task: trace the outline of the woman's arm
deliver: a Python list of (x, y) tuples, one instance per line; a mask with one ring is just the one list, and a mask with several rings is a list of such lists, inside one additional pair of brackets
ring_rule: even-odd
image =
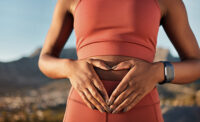
[[(70, 0), (58, 0), (58, 1), (55, 7), (53, 15), (52, 22), (49, 29), (41, 52), (40, 55), (38, 63), (38, 65), (41, 71), (47, 76), (51, 78), (67, 78), (67, 66), (70, 62), (73, 59), (63, 59), (59, 58), (59, 56), (65, 44), (73, 29), (73, 17), (70, 13)], [(55, 69), (59, 69), (60, 70), (55, 70)]]
[[(175, 77), (172, 81), (172, 83), (179, 84), (183, 84), (192, 82), (199, 79), (200, 77), (200, 50), (196, 39), (190, 27), (188, 20), (187, 12), (184, 3), (180, 0), (162, 0), (166, 7), (166, 11), (162, 21), (162, 25), (164, 29), (170, 40), (176, 49), (180, 57), (181, 61), (182, 62), (171, 62), (174, 66)], [(157, 64), (161, 66), (159, 67), (159, 71), (162, 71), (158, 74), (162, 77), (163, 80), (163, 74), (159, 74), (164, 72), (164, 69), (162, 64)]]

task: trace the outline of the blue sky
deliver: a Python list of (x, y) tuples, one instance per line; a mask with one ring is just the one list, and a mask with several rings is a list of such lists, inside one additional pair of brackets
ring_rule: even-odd
[[(31, 54), (34, 50), (43, 45), (47, 32), (51, 23), (53, 13), (55, 5), (57, 1), (55, 0), (0, 0), (0, 61), (6, 62), (19, 59), (23, 56), (27, 56)], [(189, 1), (184, 0), (188, 15), (190, 24), (193, 31), (198, 41), (199, 46), (200, 44), (200, 9), (199, 4), (200, 6), (200, 1), (198, 0)], [(174, 56), (178, 56), (178, 55), (172, 44), (170, 42), (162, 27), (160, 27), (157, 46), (160, 47), (169, 48)], [(73, 31), (70, 37), (65, 46), (66, 47), (75, 47), (75, 36)]]

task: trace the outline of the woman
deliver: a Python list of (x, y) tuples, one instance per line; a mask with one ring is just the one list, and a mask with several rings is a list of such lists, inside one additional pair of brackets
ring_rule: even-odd
[[(128, 0), (124, 1), (118, 0), (113, 1), (109, 0), (58, 0), (53, 16), (51, 25), (41, 52), (39, 60), (39, 68), (48, 77), (57, 79), (62, 78), (69, 78), (72, 85), (68, 98), (66, 111), (62, 122), (141, 122), (164, 122), (161, 112), (159, 96), (157, 90), (156, 85), (165, 81), (176, 84), (184, 84), (192, 82), (200, 78), (200, 53), (197, 41), (189, 25), (185, 6), (181, 0)], [(166, 75), (164, 70), (165, 62), (153, 62), (156, 46), (156, 42), (158, 31), (160, 25), (162, 25), (172, 43), (178, 52), (182, 62), (168, 62), (171, 67), (171, 76)], [(77, 40), (76, 41), (78, 60), (59, 58), (61, 52), (73, 29), (74, 28)]]

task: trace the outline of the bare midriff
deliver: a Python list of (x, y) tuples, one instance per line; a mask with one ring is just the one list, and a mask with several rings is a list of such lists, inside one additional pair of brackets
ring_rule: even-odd
[[(101, 80), (106, 80), (117, 81), (122, 80), (124, 76), (128, 73), (129, 69), (117, 70), (104, 70), (97, 67), (94, 67), (95, 70), (97, 74)], [(119, 63), (123, 61), (129, 60), (131, 59), (135, 60), (133, 59), (137, 59), (137, 58), (126, 56), (106, 55), (102, 55), (104, 56), (94, 56), (86, 58), (87, 59), (91, 59), (89, 58), (95, 59), (99, 59), (104, 61), (105, 63), (106, 64), (111, 67), (118, 64)]]

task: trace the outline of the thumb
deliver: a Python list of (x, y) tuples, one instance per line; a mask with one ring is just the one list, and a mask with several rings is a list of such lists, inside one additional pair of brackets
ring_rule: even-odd
[(127, 61), (122, 61), (124, 62), (121, 62), (118, 64), (112, 67), (113, 70), (118, 70), (129, 69), (133, 67), (133, 64), (131, 62)]
[(97, 59), (89, 59), (88, 62), (89, 63), (96, 67), (100, 68), (104, 70), (109, 70), (112, 68), (108, 66), (103, 60)]

